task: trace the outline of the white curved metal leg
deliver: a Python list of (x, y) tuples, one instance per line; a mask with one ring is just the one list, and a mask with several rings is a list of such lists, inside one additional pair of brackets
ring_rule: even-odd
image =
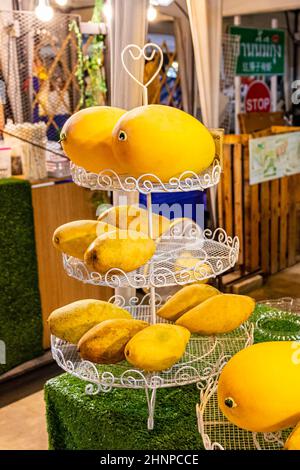
[(145, 388), (148, 406), (148, 419), (147, 424), (148, 430), (153, 430), (154, 428), (154, 416), (156, 400), (156, 388), (153, 389)]

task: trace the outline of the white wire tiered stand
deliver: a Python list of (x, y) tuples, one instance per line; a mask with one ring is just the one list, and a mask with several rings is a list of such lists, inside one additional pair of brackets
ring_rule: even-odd
[[(156, 316), (156, 309), (163, 301), (156, 291), (156, 287), (180, 285), (215, 277), (233, 267), (237, 261), (239, 250), (239, 242), (237, 238), (228, 237), (223, 229), (202, 231), (194, 222), (189, 222), (180, 227), (176, 225), (158, 241), (155, 255), (146, 265), (133, 272), (128, 273), (114, 269), (103, 275), (89, 270), (83, 262), (67, 255), (63, 254), (63, 263), (67, 274), (83, 282), (95, 285), (104, 285), (114, 287), (126, 287), (143, 288), (149, 292), (141, 301), (135, 297), (131, 298), (127, 304), (121, 295), (115, 295), (110, 301), (127, 309), (134, 318), (145, 320), (152, 324), (165, 321)], [(111, 366), (95, 364), (80, 358), (76, 346), (52, 336), (51, 343), (53, 357), (65, 371), (87, 382), (86, 394), (96, 394), (101, 391), (108, 392), (114, 387), (145, 389), (149, 412), (148, 429), (153, 429), (156, 392), (158, 388), (180, 386), (194, 383), (199, 384), (218, 373), (221, 359), (230, 352), (236, 352), (252, 341), (252, 329), (246, 324), (229, 335), (206, 337), (192, 335), (183, 358), (169, 370), (153, 373), (131, 368), (127, 361)], [(200, 175), (188, 171), (166, 183), (153, 174), (144, 175), (136, 179), (129, 175), (118, 175), (110, 170), (105, 170), (98, 175), (89, 172), (72, 164), (72, 172), (74, 183), (93, 190), (108, 190), (137, 191), (147, 195), (147, 201), (149, 236), (153, 239), (152, 212), (152, 192), (161, 192), (203, 190), (216, 185), (219, 181), (221, 170), (220, 161), (217, 157), (211, 167)], [(158, 74), (163, 62), (163, 53), (156, 44), (148, 43), (141, 49), (135, 45), (128, 45), (122, 52), (122, 62), (126, 71), (143, 89), (143, 103), (148, 105), (148, 92), (147, 88)], [(127, 68), (125, 58), (127, 52), (132, 60), (153, 60), (156, 52), (160, 54), (160, 62), (157, 70), (147, 84), (140, 83)], [(178, 259), (187, 253), (198, 262), (191, 268), (178, 265)], [(220, 134), (215, 132), (214, 139), (220, 139)]]

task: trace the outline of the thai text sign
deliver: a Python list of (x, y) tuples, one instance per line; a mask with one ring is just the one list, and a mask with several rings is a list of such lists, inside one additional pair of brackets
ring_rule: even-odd
[(229, 33), (240, 36), (240, 40), (236, 72), (237, 75), (242, 75), (246, 76), (253, 75), (284, 75), (284, 59), (285, 37), (284, 31), (277, 29), (265, 29), (245, 28), (236, 26), (232, 26)]
[(281, 134), (253, 139), (250, 139), (249, 144), (249, 152), (250, 158), (249, 167), (250, 175), (249, 173), (250, 184), (255, 184), (298, 173), (300, 173), (300, 132), (293, 132), (291, 133)]

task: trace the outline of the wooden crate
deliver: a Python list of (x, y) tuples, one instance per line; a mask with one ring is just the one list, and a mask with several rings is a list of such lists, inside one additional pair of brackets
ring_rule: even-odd
[(225, 136), (224, 143), (223, 172), (218, 190), (218, 215), (219, 225), (225, 229), (229, 235), (239, 237), (241, 247), (238, 264), (242, 275), (260, 270), (265, 273), (275, 273), (296, 263), (297, 246), (299, 248), (299, 227), (297, 230), (297, 213), (300, 207), (300, 175), (287, 176), (276, 180), (255, 185), (249, 185), (249, 135), (234, 136)]
[(253, 112), (251, 113), (240, 113), (238, 116), (241, 132), (242, 133), (246, 133), (250, 134), (251, 133), (269, 128), (271, 126), (284, 126), (285, 121), (284, 120), (284, 112)]

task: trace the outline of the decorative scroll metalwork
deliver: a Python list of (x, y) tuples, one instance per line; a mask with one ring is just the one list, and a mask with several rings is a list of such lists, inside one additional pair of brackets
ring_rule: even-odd
[[(77, 351), (76, 345), (72, 345), (64, 341), (52, 336), (51, 343), (52, 353), (54, 358), (60, 367), (67, 372), (81, 379), (90, 382), (86, 389), (86, 393), (91, 394), (110, 391), (114, 387), (122, 388), (145, 389), (152, 389), (185, 385), (198, 382), (201, 378), (201, 370), (210, 366), (209, 371), (214, 365), (208, 361), (217, 347), (218, 342), (216, 338), (192, 338), (182, 359), (170, 369), (159, 373), (148, 373), (141, 370), (132, 369), (129, 364), (125, 361), (115, 366), (107, 366), (97, 365), (85, 360), (81, 359)], [(150, 308), (141, 308), (138, 318), (149, 319), (150, 315)]]
[(181, 191), (185, 192), (195, 190), (205, 190), (218, 184), (220, 180), (221, 172), (220, 162), (216, 159), (211, 167), (198, 175), (191, 171), (186, 171), (178, 177), (173, 177), (167, 182), (162, 182), (158, 175), (150, 174), (141, 175), (138, 179), (128, 175), (119, 175), (111, 169), (104, 170), (98, 174), (88, 172), (83, 168), (71, 163), (71, 172), (74, 183), (80, 186), (94, 190), (120, 190), (128, 192), (137, 191), (141, 193), (146, 194), (153, 192), (176, 192)]
[[(137, 288), (162, 287), (176, 285), (181, 285), (216, 277), (233, 267), (238, 259), (239, 249), (239, 242), (237, 237), (232, 238), (228, 236), (224, 230), (219, 228), (214, 232), (206, 229), (203, 233), (203, 237), (193, 239), (189, 237), (162, 238), (157, 244), (156, 253), (148, 263), (135, 271), (129, 272), (114, 268), (103, 274), (92, 271), (80, 260), (63, 254), (63, 263), (65, 271), (69, 276), (85, 283), (101, 286), (102, 285), (113, 287), (129, 287)], [(181, 259), (185, 260), (189, 258), (195, 262), (194, 267), (186, 267), (186, 263), (181, 264)]]

